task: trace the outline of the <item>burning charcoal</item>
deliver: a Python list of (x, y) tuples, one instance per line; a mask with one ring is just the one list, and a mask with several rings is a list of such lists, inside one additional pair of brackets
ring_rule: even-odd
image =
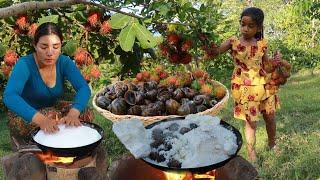
[(161, 129), (157, 128), (153, 130), (152, 133), (152, 137), (154, 140), (158, 140), (163, 139), (163, 135), (164, 137), (163, 132)]
[(190, 131), (191, 129), (187, 127), (182, 127), (179, 132), (181, 133), (179, 134), (183, 134), (182, 135)]
[(165, 161), (165, 157), (164, 156), (159, 154), (158, 152), (151, 152), (149, 155), (149, 157), (150, 159), (158, 162), (162, 162)]
[(179, 162), (179, 161), (174, 159), (170, 159), (168, 163), (167, 162), (168, 167), (181, 168), (181, 162)]
[(198, 125), (194, 123), (190, 123), (190, 125), (189, 125), (191, 129), (194, 129), (198, 127)]
[(177, 131), (179, 128), (179, 124), (175, 123), (172, 123), (172, 125), (171, 123), (169, 127), (166, 128), (170, 131)]
[(154, 141), (149, 145), (153, 148), (157, 148), (162, 144), (164, 144), (164, 140), (162, 139), (157, 140)]

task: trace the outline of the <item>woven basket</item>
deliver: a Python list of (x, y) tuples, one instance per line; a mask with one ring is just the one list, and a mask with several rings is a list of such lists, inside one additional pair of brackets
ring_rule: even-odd
[[(97, 94), (103, 90), (103, 89), (96, 94), (95, 95), (92, 101), (93, 106), (101, 115), (110, 120), (113, 122), (118, 122), (125, 119), (140, 119), (144, 124), (146, 126), (153, 123), (164, 119), (178, 117), (182, 117), (178, 115), (158, 116), (146, 116), (126, 115), (118, 115), (114, 114), (107, 110), (101, 108), (97, 106), (95, 102), (96, 96)], [(214, 81), (211, 83), (216, 84), (222, 86), (225, 90), (226, 92), (224, 97), (213, 107), (204, 111), (198, 113), (196, 114), (206, 115), (210, 115), (214, 116), (218, 114), (221, 109), (225, 106), (229, 98), (229, 94), (228, 90), (224, 85), (217, 81)]]

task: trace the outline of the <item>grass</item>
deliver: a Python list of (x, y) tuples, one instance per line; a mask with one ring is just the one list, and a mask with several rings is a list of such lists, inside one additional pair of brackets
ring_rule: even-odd
[[(320, 75), (298, 74), (291, 78), (287, 84), (282, 87), (279, 94), (282, 102), (281, 107), (276, 116), (277, 124), (277, 131), (278, 143), (281, 152), (279, 155), (267, 150), (267, 137), (263, 120), (259, 121), (257, 135), (258, 169), (260, 179), (286, 179), (295, 180), (299, 179), (314, 180), (320, 178), (320, 160), (319, 156), (320, 152), (320, 97), (318, 93), (320, 92)], [(127, 151), (112, 132), (112, 123), (100, 115), (97, 112), (95, 122), (105, 129), (105, 138), (103, 142), (109, 155), (109, 164)], [(0, 145), (0, 156), (2, 157), (11, 153), (9, 139), (9, 134), (5, 124), (7, 120), (5, 114), (0, 114)], [(220, 117), (240, 130), (243, 135), (243, 126), (242, 122), (234, 119), (232, 113), (232, 99), (230, 99), (227, 105), (221, 112)], [(240, 155), (246, 158), (246, 149), (244, 145), (240, 151)], [(1, 169), (0, 177), (4, 177)]]

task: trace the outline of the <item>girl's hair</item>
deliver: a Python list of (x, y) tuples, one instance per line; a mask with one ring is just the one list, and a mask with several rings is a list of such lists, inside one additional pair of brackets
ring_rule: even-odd
[(263, 28), (264, 14), (262, 10), (258, 8), (254, 7), (248, 7), (250, 8), (246, 8), (241, 14), (241, 16), (240, 20), (241, 20), (243, 16), (250, 16), (252, 19), (257, 25), (257, 26), (261, 27), (261, 32), (258, 32), (255, 34), (255, 38), (259, 40), (263, 38)]
[(42, 24), (36, 29), (33, 42), (35, 44), (37, 44), (39, 40), (42, 36), (49, 35), (53, 34), (58, 36), (62, 43), (63, 38), (61, 30), (55, 23), (51, 22), (47, 22)]

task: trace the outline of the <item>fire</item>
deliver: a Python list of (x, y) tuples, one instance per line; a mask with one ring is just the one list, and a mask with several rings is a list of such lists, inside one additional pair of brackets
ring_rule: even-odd
[(164, 172), (166, 176), (166, 180), (198, 180), (202, 179), (201, 180), (205, 179), (210, 180), (214, 180), (215, 178), (216, 172), (217, 171), (213, 170), (203, 174), (194, 174), (190, 172), (186, 172), (170, 171)]
[(62, 157), (56, 156), (50, 152), (45, 152), (47, 153), (37, 153), (37, 155), (41, 161), (45, 163), (46, 164), (59, 163), (68, 164), (73, 162), (76, 157)]

